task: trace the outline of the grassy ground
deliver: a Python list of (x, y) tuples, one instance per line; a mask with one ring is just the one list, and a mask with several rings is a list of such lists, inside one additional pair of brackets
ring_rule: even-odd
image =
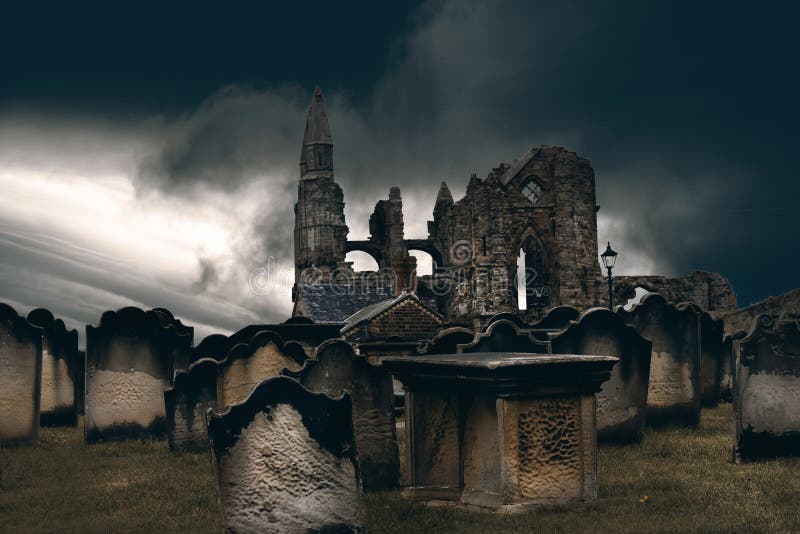
[[(367, 496), (368, 527), (371, 532), (457, 532), (461, 533), (548, 532), (674, 532), (681, 531), (710, 532), (752, 531), (775, 532), (800, 531), (800, 459), (783, 459), (743, 465), (730, 464), (730, 406), (703, 412), (702, 428), (648, 431), (641, 446), (601, 447), (599, 454), (599, 499), (595, 502), (541, 510), (521, 515), (503, 516), (404, 502), (396, 492)], [(0, 530), (22, 532), (93, 532), (160, 531), (217, 532), (219, 525), (208, 455), (172, 455), (163, 443), (82, 445), (79, 432), (74, 430), (43, 430), (40, 445), (33, 447), (5, 448), (0, 453)]]

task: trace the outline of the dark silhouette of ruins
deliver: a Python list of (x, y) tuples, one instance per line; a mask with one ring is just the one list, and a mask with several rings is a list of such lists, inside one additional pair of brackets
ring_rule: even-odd
[[(588, 160), (559, 146), (531, 147), (518, 161), (497, 165), (484, 180), (471, 175), (465, 196), (456, 202), (444, 181), (433, 204), (433, 220), (429, 221), (427, 239), (405, 239), (400, 187), (391, 187), (388, 199), (378, 201), (369, 221), (370, 237), (362, 241), (348, 240), (343, 191), (334, 179), (333, 140), (321, 90), (317, 86), (309, 106), (300, 157), (300, 177), (295, 215), (295, 260), (294, 315), (307, 317), (317, 322), (338, 323), (368, 305), (412, 291), (451, 323), (481, 324), (498, 312), (515, 312), (530, 321), (554, 306), (567, 305), (582, 309), (608, 304), (598, 257), (595, 174)], [(672, 301), (690, 300), (710, 311), (725, 312), (736, 310), (736, 297), (728, 281), (718, 274), (697, 272), (687, 277), (617, 277), (616, 305), (634, 296), (636, 286), (666, 295)], [(378, 263), (379, 273), (355, 273), (344, 257), (350, 251), (364, 251)], [(416, 258), (408, 253), (412, 250), (424, 251), (433, 258), (433, 275), (416, 277)], [(518, 258), (525, 267), (525, 275), (518, 278)]]

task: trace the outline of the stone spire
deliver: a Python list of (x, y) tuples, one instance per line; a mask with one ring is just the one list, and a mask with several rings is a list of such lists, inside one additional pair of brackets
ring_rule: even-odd
[(437, 206), (443, 203), (449, 206), (454, 204), (454, 201), (452, 195), (446, 182), (442, 181), (437, 197), (436, 202)]
[(317, 86), (314, 92), (308, 109), (300, 157), (301, 178), (309, 174), (331, 174), (333, 170), (333, 142), (327, 114), (325, 110), (324, 99), (321, 89)]

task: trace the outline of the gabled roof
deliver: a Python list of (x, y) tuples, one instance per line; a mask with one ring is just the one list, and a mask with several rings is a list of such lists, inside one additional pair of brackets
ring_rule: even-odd
[(404, 301), (411, 299), (432, 314), (439, 316), (439, 314), (427, 306), (412, 292), (404, 292), (396, 297), (380, 301), (365, 307), (345, 319), (345, 324), (340, 332), (343, 333), (350, 330), (358, 325), (371, 320)]
[(501, 183), (506, 184), (518, 174), (542, 149), (541, 145), (540, 147), (532, 147), (512, 166), (503, 174), (500, 180)]

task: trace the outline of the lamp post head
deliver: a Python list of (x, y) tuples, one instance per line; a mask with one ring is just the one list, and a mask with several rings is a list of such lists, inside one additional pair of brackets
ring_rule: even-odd
[(601, 254), (601, 258), (605, 267), (610, 270), (614, 267), (618, 253), (612, 249), (609, 241), (606, 250)]

